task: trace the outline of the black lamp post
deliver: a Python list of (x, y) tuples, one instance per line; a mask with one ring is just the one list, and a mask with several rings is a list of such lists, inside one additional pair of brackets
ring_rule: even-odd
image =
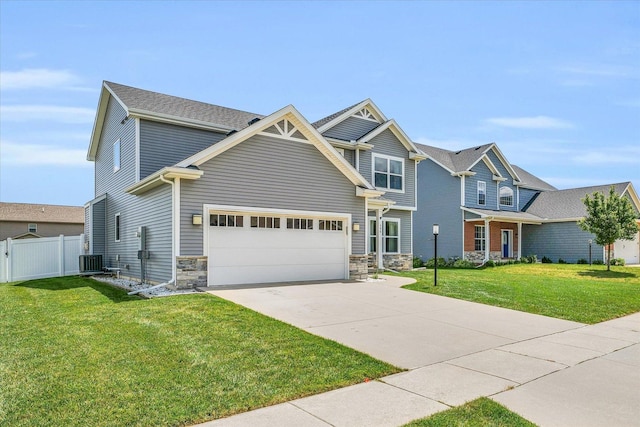
[(589, 264), (591, 267), (592, 263), (592, 239), (589, 239)]
[(434, 261), (435, 259), (434, 266), (434, 286), (437, 286), (437, 273), (438, 265), (437, 244), (437, 240), (439, 232), (439, 225), (434, 223), (433, 227), (434, 243)]

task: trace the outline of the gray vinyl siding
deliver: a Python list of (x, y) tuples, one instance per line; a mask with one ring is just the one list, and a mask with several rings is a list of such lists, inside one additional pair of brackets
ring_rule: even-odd
[[(147, 264), (147, 279), (156, 282), (164, 282), (172, 277), (171, 242), (171, 190), (169, 185), (165, 185), (140, 196), (134, 196), (126, 193), (125, 189), (136, 182), (135, 129), (135, 120), (128, 120), (122, 125), (121, 120), (127, 114), (118, 103), (111, 99), (108, 105), (104, 124), (95, 162), (95, 183), (96, 195), (106, 194), (105, 205), (106, 228), (105, 226), (103, 265), (112, 267), (121, 266), (123, 276), (140, 277), (140, 262), (137, 258), (138, 240), (134, 234), (138, 226), (147, 226), (147, 247), (151, 254), (151, 258)], [(119, 138), (121, 142), (121, 167), (117, 172), (113, 172), (113, 143)], [(120, 233), (120, 242), (115, 242), (115, 216), (120, 213), (121, 228)], [(120, 255), (119, 265), (115, 259), (115, 255)], [(94, 239), (94, 253), (98, 247)], [(96, 209), (94, 205), (94, 222)]]
[(344, 149), (344, 156), (347, 161), (355, 168), (355, 151), (353, 150)]
[[(465, 207), (474, 208), (497, 210), (497, 190), (496, 181), (493, 180), (493, 174), (484, 162), (480, 160), (471, 170), (477, 174), (465, 177)], [(486, 184), (486, 205), (478, 205), (477, 188), (477, 183), (483, 180)]]
[(463, 225), (462, 211), (460, 207), (460, 178), (452, 176), (444, 169), (430, 160), (424, 160), (418, 166), (418, 193), (417, 210), (414, 214), (413, 233), (414, 256), (418, 257), (425, 261), (434, 257), (434, 237), (432, 233), (432, 224), (438, 224), (440, 229), (438, 244), (438, 255), (445, 258), (462, 257), (463, 247), (462, 235)]
[(99, 255), (103, 255), (103, 259), (106, 254), (106, 198), (92, 205), (91, 229), (90, 233), (93, 243), (93, 254)]
[(400, 252), (404, 254), (411, 254), (412, 252), (411, 238), (412, 228), (412, 212), (408, 211), (396, 210), (392, 209), (385, 213), (383, 218), (396, 218), (400, 219)]
[(204, 130), (145, 120), (140, 120), (140, 180), (165, 167), (171, 166), (198, 152), (203, 150), (225, 138), (225, 134)]
[[(365, 199), (355, 195), (355, 186), (311, 144), (284, 140), (261, 135), (257, 135), (201, 165), (204, 174), (199, 180), (182, 180), (180, 185), (181, 191), (181, 255), (201, 255), (203, 251), (203, 227), (207, 227), (208, 219), (206, 212), (202, 212), (203, 204), (212, 204), (266, 208), (348, 213), (352, 214), (352, 221), (361, 224), (363, 230), (365, 222)], [(352, 254), (365, 253), (365, 231), (358, 231), (352, 234)], [(203, 226), (193, 226), (191, 216), (195, 213), (203, 213)]]
[[(560, 258), (570, 263), (576, 263), (578, 259), (583, 259), (588, 260), (589, 256), (589, 239), (595, 240), (593, 235), (581, 229), (576, 222), (560, 222), (558, 223), (550, 223), (539, 225), (523, 225), (522, 252), (523, 256), (536, 255), (539, 261), (544, 256), (548, 257), (556, 264)], [(603, 247), (594, 243), (592, 245), (592, 260), (603, 260)]]
[(324, 136), (349, 141), (358, 139), (380, 125), (379, 123), (372, 121), (352, 116), (333, 127), (323, 133)]
[(519, 193), (519, 210), (522, 210), (525, 205), (538, 193), (541, 191), (522, 188), (520, 188)]
[(391, 131), (387, 129), (368, 142), (375, 146), (372, 150), (364, 150), (360, 152), (360, 168), (359, 172), (371, 183), (373, 183), (372, 170), (372, 158), (373, 154), (379, 154), (396, 157), (404, 159), (404, 193), (388, 191), (384, 196), (385, 199), (395, 201), (398, 206), (411, 207), (415, 207), (415, 184), (416, 162), (409, 159), (409, 153), (407, 149), (395, 136)]

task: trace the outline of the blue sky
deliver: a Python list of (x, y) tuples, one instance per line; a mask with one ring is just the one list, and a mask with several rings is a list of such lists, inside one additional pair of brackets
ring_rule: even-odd
[(93, 198), (93, 164), (85, 160), (102, 79), (265, 115), (291, 103), (312, 122), (364, 99), (371, 98), (389, 118), (394, 118), (413, 140), (454, 150), (495, 141), (510, 161), (561, 188), (629, 181), (640, 191), (640, 2), (150, 2), (38, 2), (1, 0), (0, 9), (0, 201), (80, 205)]

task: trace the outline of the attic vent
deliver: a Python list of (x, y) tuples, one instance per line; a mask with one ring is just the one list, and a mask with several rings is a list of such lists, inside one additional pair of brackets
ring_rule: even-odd
[(254, 118), (248, 122), (249, 127), (250, 126), (255, 123), (259, 121), (261, 119), (256, 117), (257, 118)]
[(456, 153), (455, 151), (455, 155), (457, 155), (461, 153), (461, 151), (457, 151)]
[(480, 146), (479, 146), (475, 148), (476, 151), (482, 147)]
[[(226, 136), (229, 136), (237, 132), (237, 130), (235, 129), (233, 129), (227, 133)], [(251, 122), (248, 123), (251, 124)]]

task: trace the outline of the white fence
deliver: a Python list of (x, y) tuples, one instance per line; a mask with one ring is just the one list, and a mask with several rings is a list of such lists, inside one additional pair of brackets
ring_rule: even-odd
[(24, 239), (15, 240), (9, 239), (0, 242), (0, 283), (70, 275), (79, 274), (79, 257), (83, 252), (84, 235), (76, 236), (66, 236), (60, 235), (60, 237)]

